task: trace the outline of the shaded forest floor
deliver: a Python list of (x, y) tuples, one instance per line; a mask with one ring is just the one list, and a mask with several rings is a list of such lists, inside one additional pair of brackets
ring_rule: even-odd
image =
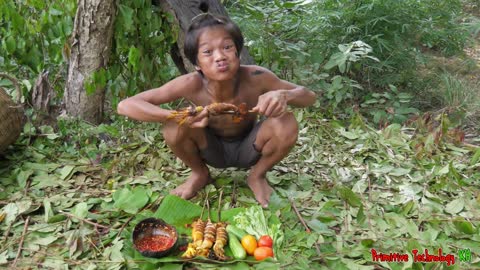
[[(411, 259), (405, 263), (380, 263), (372, 260), (371, 249), (385, 253), (395, 252), (411, 254), (412, 249), (436, 251), (441, 247), (444, 254), (455, 254), (457, 260), (453, 269), (470, 269), (480, 266), (479, 232), (480, 186), (480, 150), (474, 146), (462, 145), (452, 133), (442, 133), (439, 123), (447, 123), (447, 116), (429, 120), (422, 118), (416, 122), (417, 128), (392, 125), (382, 130), (373, 129), (359, 117), (352, 118), (348, 123), (320, 118), (313, 110), (294, 110), (301, 125), (298, 142), (292, 153), (268, 174), (269, 180), (276, 190), (267, 212), (278, 217), (282, 224), (285, 240), (277, 255), (277, 261), (262, 264), (234, 262), (224, 267), (239, 269), (293, 268), (340, 269), (397, 269), (422, 266)], [(0, 201), (2, 208), (0, 263), (5, 266), (15, 264), (21, 268), (37, 267), (49, 269), (69, 268), (74, 269), (108, 269), (164, 267), (181, 270), (184, 264), (200, 269), (215, 267), (207, 262), (166, 262), (134, 258), (129, 245), (130, 233), (140, 210), (144, 216), (154, 210), (173, 187), (183, 182), (189, 172), (164, 144), (158, 125), (138, 123), (119, 119), (110, 125), (91, 126), (83, 122), (66, 120), (60, 121), (58, 131), (48, 126), (24, 135), (0, 162)], [(224, 209), (230, 208), (231, 203), (240, 208), (257, 204), (245, 183), (246, 171), (230, 170), (211, 170), (216, 183), (209, 186), (213, 205), (217, 205), (218, 191), (224, 191)], [(293, 210), (292, 199), (312, 232), (307, 233)], [(468, 250), (473, 254), (470, 262), (458, 261), (459, 250)], [(445, 268), (443, 263), (424, 263), (424, 267)], [(201, 195), (191, 201), (201, 205)], [(470, 142), (480, 144), (477, 137)]]

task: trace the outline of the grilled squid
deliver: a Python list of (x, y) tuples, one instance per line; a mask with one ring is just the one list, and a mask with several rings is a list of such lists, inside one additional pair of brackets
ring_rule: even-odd
[(228, 237), (226, 229), (226, 223), (222, 222), (218, 222), (216, 225), (217, 228), (216, 233), (216, 239), (213, 248), (214, 253), (217, 258), (222, 261), (226, 261), (229, 259), (226, 255), (225, 257), (224, 247), (226, 246), (228, 239)]
[(187, 248), (185, 252), (180, 256), (183, 258), (190, 259), (195, 257), (196, 255), (196, 248), (194, 244), (193, 243), (189, 243)]
[(213, 245), (216, 239), (215, 240), (216, 230), (216, 223), (212, 223), (210, 219), (208, 219), (208, 220), (205, 227), (204, 237), (201, 245), (197, 247), (197, 255), (207, 257), (210, 249)]
[[(249, 112), (246, 103), (242, 103), (237, 106), (233, 104), (227, 103), (217, 103), (215, 102), (205, 107), (210, 115), (232, 114), (233, 122), (238, 123), (242, 121)], [(179, 111), (175, 111), (170, 114), (166, 119), (174, 119), (180, 126), (186, 121), (188, 117), (196, 115), (205, 108), (202, 106), (196, 106), (192, 106), (183, 109)]]
[(196, 246), (200, 246), (202, 244), (204, 236), (205, 227), (206, 225), (204, 221), (199, 218), (192, 224), (192, 238), (193, 242)]

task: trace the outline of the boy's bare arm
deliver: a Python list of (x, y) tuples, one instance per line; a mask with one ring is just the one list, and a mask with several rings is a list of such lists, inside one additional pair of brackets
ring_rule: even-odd
[(171, 111), (160, 108), (158, 105), (170, 102), (185, 96), (192, 92), (196, 85), (196, 80), (192, 74), (188, 74), (179, 77), (169, 82), (158, 88), (145, 91), (122, 101), (118, 104), (117, 111), (120, 114), (136, 120), (151, 122), (165, 122)]
[(288, 105), (299, 107), (306, 107), (315, 103), (316, 97), (315, 93), (302, 86), (297, 85), (279, 78), (269, 70), (258, 67), (252, 74), (252, 76), (259, 76), (259, 82), (261, 82), (262, 90), (258, 100), (257, 106), (252, 109), (268, 116), (277, 116), (286, 111)]

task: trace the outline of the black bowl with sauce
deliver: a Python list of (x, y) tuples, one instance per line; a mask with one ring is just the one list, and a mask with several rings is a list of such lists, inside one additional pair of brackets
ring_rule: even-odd
[(166, 222), (161, 219), (153, 218), (147, 218), (138, 223), (135, 227), (133, 231), (132, 237), (134, 248), (144, 256), (155, 258), (159, 258), (169, 254), (173, 250), (178, 239), (178, 234), (175, 227), (166, 223)]

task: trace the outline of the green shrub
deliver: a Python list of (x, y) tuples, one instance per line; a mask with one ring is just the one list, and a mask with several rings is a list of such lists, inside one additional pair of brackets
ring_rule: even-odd
[[(0, 6), (0, 70), (14, 75), (20, 79), (29, 91), (32, 85), (34, 85), (33, 80), (44, 70), (48, 70), (54, 79), (61, 81), (66, 73), (66, 58), (68, 58), (70, 53), (67, 41), (73, 30), (73, 18), (75, 14), (76, 6), (76, 1), (71, 0), (63, 1), (50, 0), (46, 1), (35, 0), (31, 1), (21, 1), (5, 0)], [(62, 84), (54, 84), (53, 86), (57, 91), (62, 92), (63, 90)]]
[[(406, 0), (349, 1), (345, 0), (299, 1), (278, 0), (270, 2), (240, 0), (226, 5), (231, 15), (240, 25), (246, 37), (249, 48), (258, 64), (267, 66), (282, 77), (308, 86), (313, 89), (323, 89), (325, 101), (335, 111), (351, 112), (352, 104), (367, 104), (372, 101), (373, 93), (387, 96), (393, 85), (399, 94), (406, 91), (414, 95), (428, 86), (419, 73), (419, 69), (428, 59), (424, 56), (426, 51), (445, 56), (455, 55), (461, 53), (474, 30), (474, 19), (469, 20), (469, 24), (462, 24), (462, 0), (436, 0), (428, 1)], [(360, 59), (347, 58), (347, 53), (338, 50), (339, 46), (346, 46), (358, 41), (371, 48), (368, 52), (368, 57)], [(403, 111), (413, 111), (412, 104), (400, 103)]]

